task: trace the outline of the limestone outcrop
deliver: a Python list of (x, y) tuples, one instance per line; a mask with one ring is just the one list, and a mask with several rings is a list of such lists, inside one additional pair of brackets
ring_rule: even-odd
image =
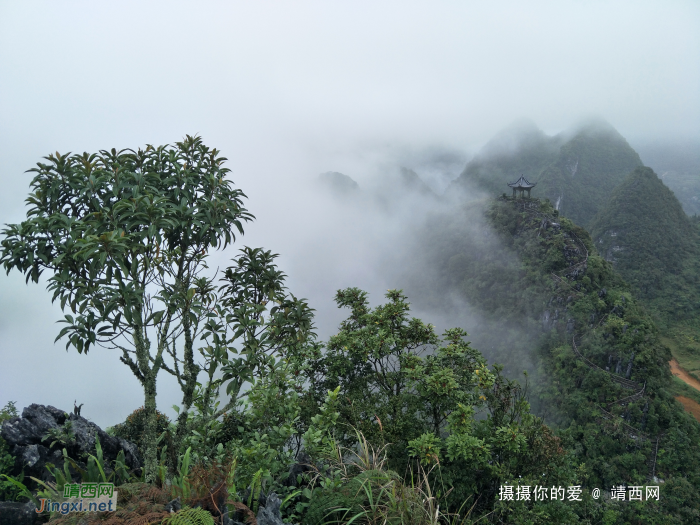
[[(64, 463), (63, 450), (65, 448), (69, 457), (76, 461), (80, 468), (86, 468), (88, 454), (95, 455), (96, 435), (99, 439), (105, 464), (106, 475), (112, 472), (115, 461), (119, 452), (123, 450), (126, 467), (130, 470), (139, 471), (142, 465), (136, 445), (124, 439), (111, 436), (94, 423), (76, 414), (68, 413), (51, 406), (32, 404), (24, 409), (21, 416), (5, 421), (0, 430), (0, 436), (8, 443), (10, 452), (16, 458), (12, 473), (14, 477), (24, 471), (25, 483), (29, 481), (30, 476), (46, 481), (54, 481), (53, 477), (46, 467), (49, 462), (61, 469)], [(80, 482), (79, 474), (72, 469), (73, 481)]]

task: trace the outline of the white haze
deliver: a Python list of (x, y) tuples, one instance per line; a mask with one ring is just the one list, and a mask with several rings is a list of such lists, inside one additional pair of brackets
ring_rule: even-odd
[[(549, 135), (563, 130), (584, 115), (600, 114), (631, 142), (667, 138), (699, 139), (700, 113), (700, 4), (694, 1), (646, 2), (341, 2), (4, 2), (0, 7), (0, 224), (22, 221), (30, 176), (23, 173), (51, 151), (77, 152), (171, 143), (196, 132), (228, 157), (234, 182), (248, 194), (248, 207), (257, 217), (238, 244), (216, 259), (223, 266), (241, 245), (262, 246), (281, 254), (278, 262), (287, 275), (290, 290), (316, 307), (320, 336), (332, 334), (344, 314), (331, 301), (335, 290), (352, 285), (367, 290), (374, 305), (388, 287), (404, 287), (395, 268), (412, 259), (411, 231), (430, 210), (411, 201), (385, 211), (372, 205), (363, 211), (332, 201), (310, 189), (311, 180), (327, 170), (348, 174), (366, 191), (379, 186), (378, 178), (403, 166), (413, 169), (436, 191), (443, 191), (478, 147), (515, 119), (528, 116)], [(137, 382), (115, 354), (97, 350), (84, 357), (54, 341), (61, 313), (41, 284), (25, 285), (21, 274), (0, 275), (0, 405), (14, 399), (20, 408), (34, 402), (70, 409), (74, 399), (85, 404), (82, 413), (102, 426), (121, 421), (144, 400)], [(172, 415), (169, 406), (181, 400), (176, 386), (163, 375), (159, 383), (159, 408)], [(454, 318), (472, 324), (479, 314), (457, 304)], [(451, 324), (453, 319), (432, 319), (429, 312), (416, 312), (429, 321)]]

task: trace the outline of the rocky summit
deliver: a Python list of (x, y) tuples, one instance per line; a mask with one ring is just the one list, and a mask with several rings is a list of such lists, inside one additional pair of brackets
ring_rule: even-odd
[[(95, 424), (78, 415), (65, 412), (52, 406), (32, 404), (23, 410), (21, 417), (16, 417), (6, 421), (0, 431), (0, 435), (8, 444), (15, 461), (12, 475), (16, 476), (23, 472), (26, 480), (31, 476), (44, 481), (53, 481), (53, 477), (45, 466), (49, 463), (59, 466), (63, 465), (63, 449), (65, 448), (69, 457), (75, 460), (80, 468), (85, 468), (85, 462), (88, 454), (95, 454), (97, 436), (101, 446), (107, 474), (111, 473), (111, 468), (119, 452), (123, 450), (126, 466), (131, 470), (140, 470), (142, 464), (136, 445), (124, 439), (111, 436)], [(75, 481), (80, 481), (78, 474), (72, 471)]]

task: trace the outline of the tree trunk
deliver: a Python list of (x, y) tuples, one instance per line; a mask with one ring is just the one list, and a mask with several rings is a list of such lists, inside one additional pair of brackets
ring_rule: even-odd
[(148, 483), (154, 483), (157, 479), (158, 464), (157, 451), (157, 423), (156, 400), (156, 377), (155, 373), (146, 375), (144, 385), (145, 403), (144, 405), (146, 416), (144, 447), (144, 458), (145, 480)]
[[(158, 462), (157, 453), (157, 439), (156, 380), (161, 364), (161, 354), (160, 350), (154, 364), (149, 367), (149, 360), (150, 342), (144, 332), (141, 331), (142, 325), (138, 324), (135, 331), (134, 340), (139, 367), (142, 377), (141, 381), (144, 391), (144, 405), (146, 420), (143, 445), (145, 481), (153, 484), (157, 479)], [(138, 311), (139, 319), (142, 313)]]
[[(194, 361), (193, 342), (191, 331), (191, 324), (189, 318), (189, 307), (183, 311), (183, 324), (185, 340), (184, 352), (183, 375), (184, 380), (181, 384), (183, 394), (182, 409), (178, 417), (176, 431), (176, 435), (175, 439), (178, 450), (187, 433), (187, 427), (188, 413), (194, 401), (194, 392), (196, 388), (199, 368)], [(207, 403), (205, 409), (209, 408)]]

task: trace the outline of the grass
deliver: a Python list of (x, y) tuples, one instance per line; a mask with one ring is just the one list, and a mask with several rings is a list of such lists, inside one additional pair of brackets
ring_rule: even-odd
[(680, 379), (676, 377), (673, 377), (671, 388), (671, 392), (674, 397), (679, 396), (683, 396), (693, 400), (698, 403), (700, 403), (700, 391), (697, 390), (688, 385)]
[(700, 330), (686, 324), (681, 324), (673, 327), (663, 334), (659, 336), (660, 341), (669, 348), (674, 358), (678, 361), (679, 365), (691, 375), (700, 381)]
[[(353, 524), (380, 525), (436, 525), (440, 524), (459, 525), (469, 525), (485, 520), (489, 514), (476, 518), (471, 516), (475, 506), (471, 501), (465, 501), (457, 513), (449, 513), (440, 506), (442, 498), (437, 494), (445, 491), (436, 492), (435, 487), (431, 485), (431, 471), (440, 465), (435, 465), (426, 472), (418, 462), (416, 471), (411, 470), (404, 480), (386, 467), (386, 446), (379, 449), (372, 447), (361, 432), (356, 430), (358, 441), (356, 448), (351, 449), (335, 445), (333, 455), (329, 457), (331, 468), (339, 474), (344, 486), (349, 489), (353, 504), (346, 507), (335, 507), (325, 508), (328, 512), (322, 521), (322, 525), (348, 525)], [(319, 478), (323, 475), (317, 472)]]

